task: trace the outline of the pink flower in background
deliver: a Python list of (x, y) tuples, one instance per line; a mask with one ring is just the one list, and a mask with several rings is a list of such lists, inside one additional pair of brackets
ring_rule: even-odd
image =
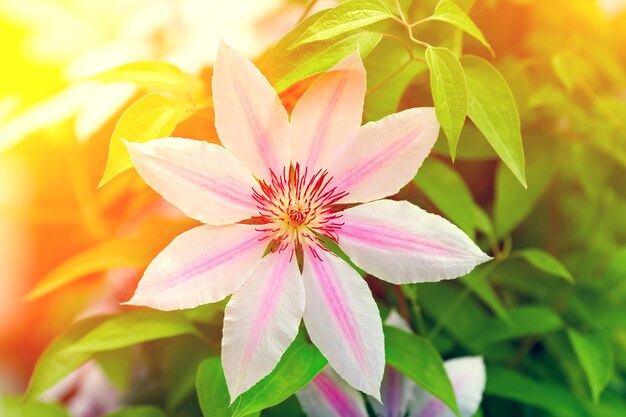
[(104, 373), (94, 361), (89, 361), (66, 377), (49, 390), (42, 395), (42, 400), (52, 402), (65, 402), (70, 416), (75, 417), (99, 417), (114, 411), (122, 406), (122, 400), (119, 391), (113, 386)]
[(340, 376), (354, 387), (378, 398), (385, 364), (382, 327), (378, 310), (366, 283), (353, 268), (325, 248), (323, 238), (337, 242), (356, 265), (386, 281), (396, 284), (451, 279), (465, 274), (489, 258), (464, 233), (443, 218), (430, 214), (405, 201), (378, 200), (398, 192), (415, 174), (437, 138), (439, 128), (433, 108), (414, 108), (360, 127), (366, 84), (365, 70), (358, 53), (350, 55), (316, 80), (300, 99), (289, 117), (272, 87), (252, 63), (222, 43), (215, 64), (213, 82), (216, 127), (223, 146), (181, 138), (163, 138), (143, 144), (127, 143), (134, 165), (147, 183), (189, 216), (206, 223), (177, 237), (148, 267), (130, 304), (169, 310), (190, 308), (218, 301), (233, 293), (225, 312), (222, 346), (222, 360), (231, 401), (270, 372), (296, 336), (302, 317), (310, 337)]
[[(382, 403), (368, 399), (377, 417), (455, 417), (454, 413), (442, 402), (418, 386), (414, 382), (391, 367), (387, 365), (381, 387)], [(368, 417), (363, 396), (343, 381), (331, 370), (327, 368), (317, 376), (304, 388), (296, 394), (304, 411), (308, 417)], [(485, 365), (481, 357), (465, 357), (447, 360), (444, 365), (453, 387), (462, 417), (473, 417), (481, 403), (486, 381)], [(386, 323), (410, 332), (409, 326), (393, 311)]]

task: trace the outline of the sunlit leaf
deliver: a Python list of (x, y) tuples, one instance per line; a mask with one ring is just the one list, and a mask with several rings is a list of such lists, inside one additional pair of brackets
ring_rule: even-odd
[(522, 185), (526, 186), (524, 150), (522, 144), (520, 121), (515, 100), (506, 81), (496, 68), (482, 58), (471, 56), (466, 56), (460, 59), (465, 71), (468, 90), (468, 116), (485, 136), (496, 152), (513, 173)]
[(130, 142), (145, 142), (157, 138), (166, 137), (170, 135), (185, 112), (185, 108), (180, 104), (153, 92), (141, 98), (127, 109), (119, 119), (111, 137), (107, 162), (104, 173), (99, 185), (102, 186), (119, 174), (131, 168), (132, 164), (129, 154), (122, 140)]
[(123, 313), (110, 318), (96, 327), (66, 349), (64, 352), (83, 353), (109, 351), (153, 340), (162, 339), (185, 334), (193, 334), (198, 332), (192, 323), (182, 314), (178, 312), (166, 312), (155, 310), (141, 310), (128, 313)]
[[(370, 53), (382, 38), (380, 34), (367, 31), (360, 31), (343, 38), (317, 42), (307, 45), (307, 47), (294, 50), (281, 49), (279, 44), (272, 50), (264, 62), (269, 71), (268, 76), (277, 91), (281, 92), (295, 83), (313, 75), (319, 74), (329, 69), (343, 58), (358, 50), (363, 58)], [(278, 61), (281, 65), (275, 65)]]
[(414, 180), (414, 181), (420, 189), (435, 205), (443, 214), (464, 231), (471, 236), (473, 236), (476, 223), (476, 218), (474, 209), (475, 203), (471, 193), (461, 176), (451, 167), (445, 163), (432, 158), (428, 158), (424, 162)]
[(66, 376), (86, 362), (92, 354), (88, 352), (73, 353), (65, 351), (67, 347), (71, 346), (83, 337), (94, 328), (106, 320), (106, 317), (92, 317), (76, 323), (58, 337), (46, 350), (39, 359), (32, 374), (25, 396), (25, 401), (30, 401), (34, 400), (47, 390), (63, 379)]
[(418, 385), (438, 398), (458, 415), (458, 409), (453, 389), (443, 365), (443, 361), (437, 350), (424, 338), (393, 327), (384, 326), (386, 359), (387, 363), (415, 381)]
[(528, 248), (516, 252), (512, 255), (521, 257), (538, 269), (549, 274), (560, 277), (571, 283), (574, 283), (574, 278), (568, 269), (556, 258), (542, 249), (534, 248)]
[(102, 242), (93, 247), (87, 249), (68, 259), (44, 277), (26, 297), (27, 301), (38, 298), (91, 274), (119, 267), (146, 267), (162, 247), (163, 244), (153, 239), (135, 238), (122, 238)]
[(480, 30), (462, 8), (457, 5), (454, 1), (448, 0), (442, 0), (437, 5), (434, 13), (431, 19), (445, 22), (454, 25), (478, 40), (493, 53), (493, 50)]
[[(368, 91), (365, 98), (364, 113), (367, 121), (376, 121), (399, 110), (400, 102), (407, 88), (417, 75), (426, 71), (427, 67), (425, 63), (413, 60), (407, 64), (409, 57), (406, 49), (399, 43), (391, 39), (383, 38), (380, 43), (367, 57), (364, 62), (367, 72)], [(396, 73), (397, 68), (403, 68)]]
[(385, 4), (378, 0), (346, 0), (324, 14), (297, 39), (289, 48), (294, 49), (302, 45), (313, 42), (329, 39), (392, 17), (393, 15), (385, 5)]
[(69, 414), (60, 405), (38, 402), (30, 402), (23, 405), (20, 397), (8, 396), (2, 396), (0, 399), (0, 416), (5, 417), (69, 417)]
[(447, 138), (451, 157), (454, 162), (456, 155), (456, 148), (464, 123), (467, 112), (467, 86), (463, 69), (456, 55), (447, 48), (429, 47), (426, 51), (426, 58), (430, 72), (431, 90), (437, 117)]
[(588, 333), (581, 333), (569, 328), (567, 334), (578, 359), (584, 371), (592, 393), (594, 401), (598, 402), (601, 394), (609, 382), (614, 372), (614, 354), (612, 346), (610, 342), (604, 334), (598, 332)]
[(95, 81), (111, 82), (122, 81), (132, 82), (145, 89), (174, 92), (178, 93), (184, 90), (185, 77), (183, 72), (176, 66), (168, 63), (157, 61), (151, 62), (137, 62), (125, 64), (115, 68), (106, 71), (90, 78)]

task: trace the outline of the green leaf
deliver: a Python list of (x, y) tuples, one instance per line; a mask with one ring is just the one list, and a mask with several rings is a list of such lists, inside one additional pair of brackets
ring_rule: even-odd
[(122, 81), (135, 83), (140, 87), (151, 90), (156, 90), (179, 93), (184, 90), (185, 77), (183, 72), (179, 68), (174, 65), (158, 61), (150, 62), (138, 62), (126, 64), (117, 67), (106, 71), (90, 78), (92, 80), (106, 82), (115, 82)]
[(495, 268), (499, 264), (496, 262), (491, 262), (487, 264), (480, 265), (468, 274), (460, 279), (461, 282), (469, 288), (493, 311), (501, 318), (510, 323), (509, 315), (507, 310), (500, 299), (491, 286), (488, 280), (489, 275)]
[(571, 283), (575, 283), (573, 276), (565, 266), (555, 257), (541, 249), (535, 248), (529, 248), (514, 252), (511, 256), (520, 256), (536, 268), (546, 273), (560, 277)]
[(325, 72), (348, 55), (358, 50), (362, 58), (368, 55), (381, 40), (382, 34), (366, 31), (361, 31), (340, 39), (334, 40), (317, 42), (306, 47), (291, 51), (281, 50), (283, 51), (273, 50), (275, 55), (270, 56), (274, 60), (282, 62), (271, 70), (270, 79), (276, 90), (280, 92), (297, 82), (311, 76)]
[(476, 217), (474, 208), (476, 205), (470, 191), (461, 176), (451, 167), (445, 163), (432, 158), (427, 158), (420, 168), (418, 173), (413, 180), (420, 189), (433, 203), (442, 213), (466, 233), (473, 237), (476, 222)]
[(594, 402), (598, 403), (601, 394), (608, 384), (613, 375), (615, 364), (613, 348), (606, 336), (602, 333), (597, 332), (589, 333), (580, 333), (572, 329), (568, 329), (567, 334), (578, 359), (584, 371), (591, 390)]
[(134, 406), (126, 408), (108, 414), (104, 417), (166, 417), (165, 413), (157, 407), (151, 406)]
[(435, 13), (428, 20), (436, 20), (448, 23), (457, 27), (466, 33), (474, 37), (488, 49), (493, 54), (493, 50), (478, 27), (466, 13), (454, 2), (450, 0), (441, 0), (435, 9)]
[(447, 374), (443, 365), (443, 361), (437, 350), (426, 339), (393, 327), (384, 326), (386, 359), (387, 363), (409, 377), (424, 389), (439, 399), (458, 415), (459, 413), (454, 392)]
[(437, 5), (434, 13), (429, 20), (435, 20), (445, 22), (455, 26), (477, 39), (481, 43), (493, 54), (493, 50), (480, 30), (466, 13), (454, 1), (448, 0), (442, 0)]
[(234, 417), (258, 415), (260, 411), (280, 403), (302, 388), (326, 366), (327, 362), (316, 347), (308, 343), (302, 336), (298, 336), (285, 353), (274, 370), (248, 391), (243, 394), (229, 407), (229, 396), (222, 367), (219, 358), (213, 358), (203, 361), (198, 370), (196, 384), (200, 405), (206, 417)]
[(234, 410), (233, 417), (239, 417), (246, 416), (278, 404), (301, 389), (321, 371), (327, 365), (327, 360), (314, 345), (308, 343), (303, 337), (298, 336), (284, 354), (275, 369), (267, 376), (245, 393), (233, 404)]
[(159, 243), (152, 239), (121, 238), (102, 242), (93, 247), (87, 249), (68, 259), (45, 276), (26, 297), (26, 301), (34, 300), (91, 274), (119, 267), (146, 267), (162, 247)]
[(452, 160), (455, 161), (457, 144), (462, 130), (467, 112), (467, 88), (464, 71), (456, 55), (447, 48), (435, 47), (429, 47), (426, 51), (426, 58), (430, 72), (431, 91), (438, 119), (447, 138)]
[(38, 402), (22, 403), (21, 398), (12, 396), (2, 396), (0, 399), (0, 416), (5, 417), (69, 417), (69, 414), (60, 405)]
[[(388, 38), (383, 38), (380, 43), (367, 57), (364, 62), (367, 73), (367, 83), (368, 91), (365, 98), (364, 113), (367, 121), (375, 121), (398, 111), (400, 102), (407, 88), (417, 75), (427, 71), (427, 65), (420, 61), (413, 60), (407, 64), (409, 57), (405, 48), (398, 42)], [(402, 66), (405, 66), (397, 73), (389, 78), (392, 73)]]
[(482, 58), (471, 56), (461, 57), (461, 62), (465, 71), (468, 91), (468, 116), (483, 134), (496, 152), (525, 188), (526, 185), (524, 151), (522, 143), (520, 121), (515, 101), (511, 91), (506, 81), (496, 68)]
[(232, 417), (232, 412), (229, 406), (229, 395), (220, 358), (215, 357), (204, 360), (198, 368), (196, 380), (196, 389), (200, 406), (205, 417)]
[(515, 371), (504, 368), (494, 367), (487, 367), (487, 381), (485, 391), (485, 395), (498, 397), (518, 402), (540, 408), (549, 412), (553, 417), (592, 417), (585, 412), (582, 406), (579, 402), (569, 391), (562, 387), (553, 383), (533, 380)]
[(530, 140), (527, 151), (528, 159), (528, 189), (522, 187), (512, 173), (505, 166), (501, 165), (497, 168), (495, 183), (495, 197), (493, 213), (495, 232), (498, 237), (506, 236), (527, 217), (547, 190), (556, 174), (560, 161), (554, 156), (559, 154), (558, 148), (546, 146), (540, 146), (550, 139), (542, 135), (529, 136)]
[(92, 330), (79, 340), (67, 348), (64, 352), (82, 353), (107, 351), (134, 345), (148, 341), (167, 338), (185, 334), (198, 334), (197, 328), (180, 312), (166, 312), (155, 310), (142, 310), (118, 315), (110, 318)]
[(74, 344), (90, 331), (97, 326), (106, 320), (106, 317), (93, 317), (78, 322), (73, 325), (56, 339), (51, 344), (41, 356), (38, 361), (32, 374), (24, 399), (26, 402), (31, 401), (39, 397), (40, 395), (60, 381), (66, 376), (86, 362), (90, 358), (91, 354), (86, 352), (76, 353), (71, 353), (65, 352), (66, 348)]
[(126, 390), (129, 386), (131, 380), (133, 367), (133, 353), (132, 349), (127, 348), (101, 352), (96, 353), (93, 358), (98, 363), (110, 382), (116, 387), (121, 390)]
[(499, 318), (493, 318), (487, 321), (473, 336), (475, 340), (481, 343), (491, 343), (519, 338), (531, 335), (547, 333), (560, 329), (563, 324), (559, 316), (550, 308), (543, 306), (523, 306), (510, 309), (508, 312), (509, 316), (509, 320), (503, 320)]
[(385, 5), (380, 0), (346, 0), (325, 13), (298, 38), (288, 49), (294, 49), (305, 44), (317, 41), (330, 39), (357, 29), (367, 26), (385, 19), (393, 17), (393, 15)]
[(132, 162), (128, 152), (122, 140), (130, 142), (143, 142), (171, 135), (180, 119), (186, 111), (180, 104), (153, 92), (141, 98), (127, 109), (119, 119), (111, 137), (107, 162), (99, 187), (104, 185), (116, 176), (132, 167)]

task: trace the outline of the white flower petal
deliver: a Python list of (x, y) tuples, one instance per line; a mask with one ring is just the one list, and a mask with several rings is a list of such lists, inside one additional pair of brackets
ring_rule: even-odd
[(296, 393), (298, 399), (303, 410), (308, 417), (366, 417), (368, 416), (362, 395), (356, 390), (344, 381), (328, 366), (323, 372), (319, 374), (306, 386), (301, 390)]
[(247, 165), (258, 179), (268, 179), (270, 169), (279, 174), (288, 163), (290, 154), (289, 141), (289, 119), (285, 109), (272, 86), (252, 63), (226, 44), (221, 42), (217, 55), (212, 82), (216, 129), (222, 144)]
[(357, 135), (350, 139), (348, 143), (337, 151), (335, 159), (329, 164), (335, 179), (333, 185), (342, 191), (347, 191), (348, 195), (340, 201), (344, 203), (367, 202), (395, 194), (414, 177), (423, 161), (429, 153), (437, 138), (439, 130), (439, 125), (433, 108), (413, 108), (386, 117), (379, 121), (368, 123), (361, 127)]
[(344, 380), (357, 389), (380, 399), (380, 384), (383, 376), (385, 360), (384, 353), (384, 340), (379, 312), (366, 282), (347, 264), (332, 254), (318, 249), (319, 259), (313, 256), (306, 256), (303, 274), (306, 298), (306, 306), (304, 316), (305, 324), (311, 339), (328, 360), (330, 364)]
[(292, 161), (308, 168), (309, 172), (313, 173), (321, 169), (331, 169), (330, 163), (341, 145), (356, 134), (361, 124), (364, 98), (366, 87), (366, 75), (359, 53), (355, 52), (342, 60), (327, 72), (321, 75), (307, 90), (295, 105), (291, 116), (292, 134)]
[(252, 197), (253, 187), (257, 185), (253, 177), (242, 163), (223, 147), (203, 141), (178, 138), (164, 138), (142, 143), (125, 142), (138, 172), (147, 183), (167, 200), (180, 209), (187, 215), (208, 224), (219, 225), (235, 223), (258, 214), (257, 204)]
[[(484, 363), (482, 357), (465, 357), (461, 358), (457, 358), (446, 361), (444, 365), (453, 386), (460, 412), (462, 417), (472, 417), (476, 412), (481, 402), (486, 380), (486, 373)], [(422, 389), (416, 386), (415, 391), (415, 402), (409, 415), (411, 417), (455, 417), (455, 414), (444, 404), (436, 398)]]
[(436, 281), (455, 278), (467, 274), (477, 265), (492, 259), (482, 252), (466, 234), (444, 218), (427, 212), (412, 204), (404, 201), (381, 200), (360, 205), (343, 211), (341, 221), (345, 222), (338, 233), (340, 246), (356, 265), (379, 278), (395, 284)]
[(217, 227), (205, 225), (190, 230), (178, 236), (153, 260), (146, 270), (133, 297), (127, 304), (151, 307), (162, 310), (172, 310), (192, 308), (204, 304), (220, 301), (238, 289), (248, 278), (264, 252), (267, 243), (258, 240), (258, 234), (251, 225), (233, 225)]
[(296, 336), (304, 310), (305, 300), (302, 279), (295, 260), (290, 262), (291, 253), (287, 250), (279, 253), (271, 253), (258, 263), (249, 280), (232, 296), (225, 310), (224, 329), (222, 343), (222, 361), (231, 402), (272, 371)]

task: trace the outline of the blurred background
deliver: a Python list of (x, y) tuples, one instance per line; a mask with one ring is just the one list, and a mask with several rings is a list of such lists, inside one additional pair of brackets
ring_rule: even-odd
[[(152, 230), (151, 218), (170, 219), (155, 229), (159, 244), (145, 250), (148, 259), (173, 236), (190, 224), (158, 198), (131, 171), (98, 190), (97, 186), (106, 163), (108, 143), (119, 115), (140, 94), (133, 84), (80, 81), (126, 62), (161, 60), (169, 62), (209, 84), (212, 62), (220, 38), (255, 60), (298, 23), (304, 13), (311, 13), (308, 2), (281, 0), (0, 0), (0, 261), (0, 394), (23, 392), (37, 357), (57, 334), (84, 312), (112, 311), (130, 295), (138, 277), (138, 268), (126, 267), (107, 272), (89, 273), (89, 277), (31, 302), (23, 299), (35, 284), (62, 267), (80, 274), (69, 260), (85, 250), (135, 229)], [(541, 203), (517, 229), (514, 241), (539, 245), (561, 254), (572, 271), (592, 281), (595, 274), (626, 246), (626, 138), (623, 131), (626, 120), (626, 0), (478, 0), (470, 14), (497, 52), (493, 61), (508, 80), (519, 107), (529, 160), (559, 159), (561, 173), (534, 170), (540, 190), (537, 201), (552, 187), (565, 191), (557, 196), (557, 207)], [(461, 148), (457, 165), (480, 206), (493, 207), (496, 167), (492, 155)], [(216, 141), (210, 114), (199, 113), (177, 127), (176, 135)], [(430, 105), (427, 76), (417, 76), (408, 86), (401, 105)], [(102, 248), (83, 262), (114, 255)], [(550, 221), (560, 227), (549, 236), (541, 232)], [(336, 1), (318, 1), (314, 9), (330, 8)], [(471, 131), (465, 131), (459, 143), (471, 143)], [(622, 349), (626, 344), (623, 327), (618, 336)], [(622, 279), (613, 288), (626, 294)], [(567, 147), (536, 145), (542, 141)], [(626, 359), (618, 350), (618, 362)]]

